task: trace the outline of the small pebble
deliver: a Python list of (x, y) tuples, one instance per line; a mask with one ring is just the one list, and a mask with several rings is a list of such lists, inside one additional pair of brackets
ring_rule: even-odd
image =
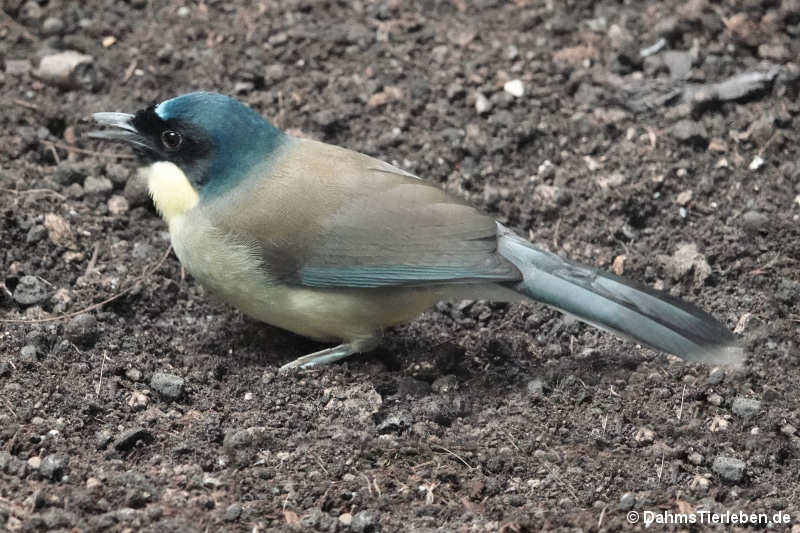
[(701, 465), (703, 462), (703, 457), (700, 453), (696, 452), (692, 452), (687, 458), (690, 463), (694, 465)]
[(46, 83), (68, 89), (74, 89), (86, 84), (91, 81), (87, 73), (92, 67), (93, 57), (70, 50), (44, 56), (41, 60), (39, 67), (32, 73), (38, 78)]
[(42, 33), (49, 36), (61, 34), (64, 30), (65, 26), (63, 21), (57, 17), (53, 16), (46, 18), (42, 24)]
[(76, 344), (87, 347), (92, 346), (98, 338), (99, 334), (96, 317), (88, 313), (81, 313), (70, 320), (65, 329), (65, 335), (67, 339)]
[(150, 381), (150, 387), (164, 397), (171, 399), (177, 399), (181, 397), (184, 387), (184, 379), (179, 376), (162, 372), (155, 372)]
[(723, 380), (725, 375), (725, 371), (720, 367), (714, 367), (710, 372), (705, 384), (712, 385), (716, 385), (720, 384)]
[(725, 480), (732, 482), (739, 482), (743, 476), (745, 467), (745, 463), (739, 459), (725, 456), (717, 456), (713, 463), (712, 470)]
[(556, 168), (554, 164), (550, 160), (546, 160), (538, 166), (537, 173), (537, 177), (542, 180), (547, 180), (552, 179), (555, 175)]
[(66, 472), (67, 466), (67, 459), (63, 456), (59, 454), (50, 454), (43, 459), (39, 468), (39, 472), (43, 477), (52, 481), (60, 481)]
[(723, 400), (722, 396), (716, 393), (712, 393), (707, 397), (707, 401), (711, 404), (715, 406), (719, 406), (721, 405)]
[(28, 362), (33, 362), (37, 361), (37, 348), (32, 345), (27, 345), (22, 347), (20, 351), (20, 360)]
[(758, 170), (764, 165), (765, 161), (762, 157), (756, 155), (751, 162), (748, 167), (748, 169), (752, 171), (756, 171)]
[(228, 522), (234, 521), (238, 519), (241, 515), (243, 510), (242, 505), (238, 503), (232, 503), (225, 510), (223, 519)]
[(534, 378), (527, 383), (527, 390), (529, 394), (539, 396), (543, 395), (544, 391), (544, 381), (540, 378)]
[(518, 79), (514, 79), (509, 81), (504, 84), (504, 91), (509, 94), (516, 98), (519, 98), (523, 96), (525, 91), (524, 85), (522, 81)]
[(683, 143), (699, 144), (707, 142), (708, 134), (706, 128), (698, 122), (685, 119), (679, 121), (671, 127), (670, 132), (674, 138)]
[(113, 185), (110, 179), (103, 177), (88, 176), (85, 180), (83, 186), (84, 192), (88, 195), (103, 195), (113, 190)]
[(627, 492), (621, 495), (618, 505), (618, 509), (622, 511), (627, 511), (631, 509), (635, 506), (636, 500), (635, 494), (631, 492)]
[(124, 196), (120, 195), (113, 195), (108, 201), (108, 209), (111, 214), (118, 216), (126, 213), (129, 209), (129, 202)]
[(476, 97), (475, 104), (475, 108), (478, 114), (484, 114), (490, 111), (491, 107), (492, 107), (491, 103), (482, 93), (478, 93)]
[(754, 416), (759, 412), (761, 406), (761, 402), (757, 400), (743, 397), (736, 397), (732, 404), (732, 412), (740, 417), (747, 418)]
[(377, 520), (375, 515), (372, 511), (364, 510), (366, 511), (361, 511), (354, 515), (350, 524), (350, 530), (359, 533), (367, 533), (375, 530)]
[(95, 444), (98, 450), (103, 450), (110, 444), (113, 439), (113, 434), (108, 429), (103, 429), (98, 432), (95, 437)]
[(15, 301), (22, 305), (33, 305), (38, 304), (48, 299), (50, 292), (44, 282), (37, 277), (28, 275), (21, 278), (14, 290), (13, 297)]
[(758, 232), (767, 227), (769, 223), (769, 217), (766, 215), (758, 211), (751, 210), (744, 213), (741, 217), (741, 224), (744, 229), (753, 233)]

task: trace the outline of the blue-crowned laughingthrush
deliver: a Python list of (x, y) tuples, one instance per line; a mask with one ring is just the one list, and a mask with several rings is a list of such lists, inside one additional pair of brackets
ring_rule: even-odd
[(133, 114), (96, 113), (95, 121), (116, 128), (94, 133), (94, 137), (131, 142), (150, 163), (143, 170), (155, 205), (168, 225), (174, 250), (184, 267), (202, 284), (249, 316), (314, 339), (341, 343), (337, 346), (304, 356), (283, 367), (307, 367), (328, 363), (375, 347), (387, 327), (405, 322), (442, 299), (536, 300), (594, 325), (695, 362), (739, 364), (744, 354), (727, 328), (697, 307), (605, 272), (568, 261), (538, 248), (459, 199), (390, 164), (346, 149), (290, 136), (241, 103), (223, 95), (199, 92), (176, 97)]

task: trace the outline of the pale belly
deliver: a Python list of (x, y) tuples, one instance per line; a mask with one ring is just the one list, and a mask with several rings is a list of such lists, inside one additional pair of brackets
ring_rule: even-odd
[(235, 242), (190, 213), (172, 218), (169, 224), (173, 247), (183, 266), (196, 278), (199, 283), (242, 312), (263, 322), (321, 341), (349, 341), (372, 336), (387, 327), (407, 322), (448, 295), (449, 289), (416, 288), (406, 287), (374, 289), (320, 289), (289, 286), (271, 281), (268, 273), (264, 272), (258, 257), (249, 246)]

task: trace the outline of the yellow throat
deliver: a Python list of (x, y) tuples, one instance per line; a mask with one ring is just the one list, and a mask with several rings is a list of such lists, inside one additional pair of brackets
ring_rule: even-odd
[(180, 216), (197, 205), (200, 198), (183, 171), (173, 163), (161, 161), (139, 170), (140, 174), (147, 182), (149, 193), (152, 198), (159, 213), (168, 224), (176, 217)]

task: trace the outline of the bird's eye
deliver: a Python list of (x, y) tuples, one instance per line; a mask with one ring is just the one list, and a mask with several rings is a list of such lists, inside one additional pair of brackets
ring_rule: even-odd
[(169, 151), (176, 151), (182, 145), (183, 139), (182, 135), (178, 132), (174, 130), (166, 130), (161, 133), (161, 141), (165, 149)]

